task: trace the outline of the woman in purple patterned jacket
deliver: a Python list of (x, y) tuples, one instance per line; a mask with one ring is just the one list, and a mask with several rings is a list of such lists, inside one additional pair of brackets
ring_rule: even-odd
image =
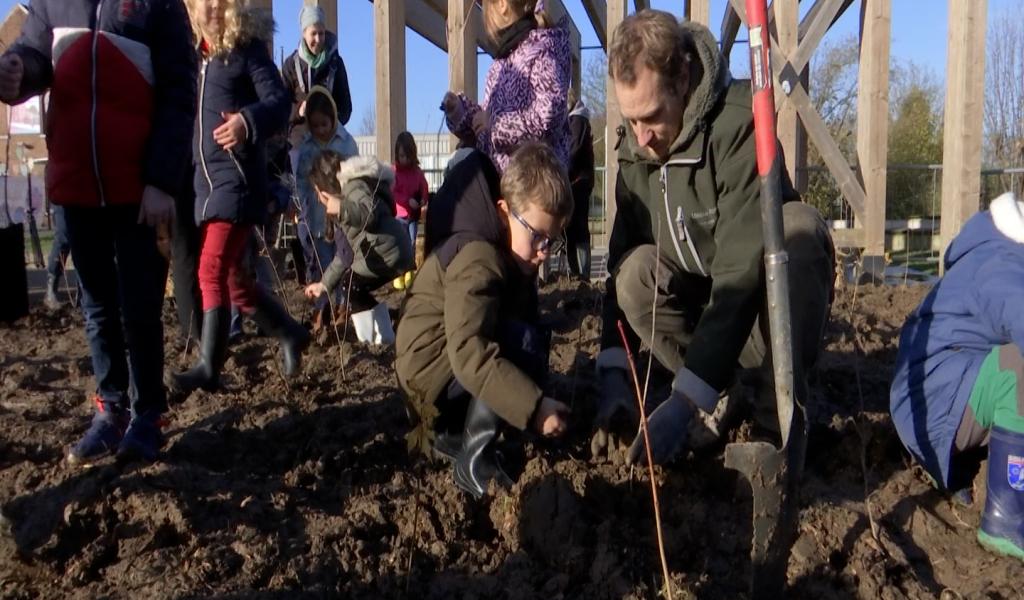
[(513, 152), (524, 142), (538, 140), (548, 143), (562, 163), (568, 167), (570, 139), (567, 109), (567, 96), (570, 85), (570, 50), (568, 29), (563, 24), (551, 25), (541, 0), (482, 0), (484, 25), (498, 48), (486, 79), (483, 104), (478, 105), (463, 94), (447, 93), (442, 104), (450, 131), (462, 139), (475, 139), (477, 148), (489, 155), (500, 172), (506, 167)]

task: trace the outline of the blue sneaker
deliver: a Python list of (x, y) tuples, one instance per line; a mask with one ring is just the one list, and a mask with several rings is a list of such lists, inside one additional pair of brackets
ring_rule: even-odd
[(67, 457), (68, 463), (74, 466), (86, 466), (114, 452), (121, 442), (128, 424), (128, 417), (126, 412), (110, 409), (98, 396), (94, 399), (97, 409), (90, 427), (80, 440), (69, 449)]
[(978, 540), (983, 547), (998, 554), (1024, 560), (1024, 434), (1016, 433), (994, 426), (990, 434), (986, 502), (978, 534)]
[(151, 462), (157, 459), (164, 440), (161, 429), (162, 425), (160, 414), (138, 415), (132, 418), (117, 450), (117, 458), (119, 462), (142, 460)]

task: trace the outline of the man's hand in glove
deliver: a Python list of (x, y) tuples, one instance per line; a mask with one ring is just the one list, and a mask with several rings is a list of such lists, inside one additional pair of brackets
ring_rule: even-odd
[(598, 383), (599, 387), (597, 412), (595, 422), (597, 429), (591, 441), (592, 456), (597, 457), (613, 449), (609, 439), (609, 424), (613, 417), (622, 410), (633, 423), (637, 421), (639, 414), (634, 391), (629, 384), (626, 371), (620, 368), (608, 367), (599, 370)]
[[(682, 447), (686, 439), (689, 423), (694, 416), (696, 407), (683, 395), (675, 391), (647, 418), (647, 427), (650, 440), (652, 460), (654, 464), (663, 464), (671, 460)], [(646, 454), (643, 431), (639, 431), (629, 450), (628, 459), (629, 464), (643, 464), (646, 460)]]

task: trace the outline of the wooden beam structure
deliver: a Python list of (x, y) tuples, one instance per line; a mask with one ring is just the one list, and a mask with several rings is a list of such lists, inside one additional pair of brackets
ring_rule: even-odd
[(435, 46), (447, 52), (449, 48), (447, 27), (445, 18), (440, 15), (423, 0), (407, 0), (405, 7), (405, 16), (408, 27)]
[(406, 129), (406, 108), (405, 31), (406, 21), (404, 0), (375, 0), (374, 5), (375, 50), (376, 58), (376, 131), (377, 155), (380, 160), (390, 163), (393, 159), (393, 144), (398, 134)]
[[(879, 275), (884, 271), (888, 132), (889, 108), (889, 73), (891, 22), (891, 0), (861, 0), (861, 14), (857, 111), (857, 153), (865, 194), (865, 205), (861, 220), (865, 234), (862, 267), (866, 272)], [(825, 10), (821, 16), (830, 14)]]
[(478, 100), (478, 64), (476, 52), (477, 25), (471, 17), (472, 10), (476, 0), (448, 0), (448, 14), (452, 16), (447, 21), (447, 39), (449, 74), (449, 90), (460, 91), (473, 100)]
[[(786, 101), (784, 87), (780, 82), (776, 85), (777, 133), (784, 155), (786, 168), (791, 180), (797, 188), (801, 189), (798, 180), (805, 172), (801, 167), (806, 167), (806, 133), (800, 123), (796, 107), (791, 103)], [(778, 43), (782, 52), (791, 55), (798, 49), (799, 0), (774, 0), (773, 6)], [(804, 85), (800, 80), (797, 85)]]
[[(605, 170), (604, 192), (605, 214), (605, 241), (609, 240), (617, 209), (615, 190), (618, 172), (617, 151), (618, 135), (617, 128), (623, 124), (612, 78), (606, 74), (606, 91)], [(609, 47), (612, 43), (614, 31), (625, 18), (627, 10), (627, 0), (607, 0), (607, 15), (606, 19)]]
[(944, 113), (941, 240), (943, 253), (970, 216), (978, 211), (980, 203), (980, 180), (982, 129), (982, 121), (984, 109), (985, 49), (987, 0), (948, 0), (947, 78), (946, 100)]
[(710, 27), (710, 0), (687, 0), (684, 15), (686, 19)]
[(582, 0), (582, 3), (602, 48), (607, 52), (608, 48), (608, 40), (609, 34), (607, 26), (607, 6), (605, 0)]
[(812, 13), (804, 21), (806, 27), (801, 27), (802, 31), (799, 37), (799, 49), (790, 57), (793, 70), (797, 72), (802, 71), (808, 64), (811, 56), (832, 24), (851, 3), (846, 0), (818, 0), (812, 9)]
[[(778, 81), (778, 88), (785, 96), (782, 102), (777, 103), (777, 108), (782, 108), (788, 102), (794, 107), (807, 134), (818, 150), (825, 164), (847, 202), (853, 210), (859, 221), (864, 221), (867, 198), (864, 187), (813, 105), (800, 75), (821, 38), (816, 32), (820, 26), (816, 23), (833, 23), (847, 4), (845, 0), (817, 0), (822, 7), (816, 11), (810, 11), (804, 20), (806, 37), (799, 39), (795, 55), (801, 57), (801, 62), (794, 64), (786, 50), (780, 44), (775, 34), (771, 38), (771, 60), (773, 73)], [(730, 0), (729, 7), (742, 22), (746, 20), (744, 0)], [(770, 16), (770, 30), (776, 30), (774, 19), (776, 14), (773, 10)], [(875, 233), (884, 237), (884, 208), (880, 231)], [(871, 222), (872, 227), (878, 226), (877, 219)], [(869, 236), (864, 234), (861, 239), (867, 240)], [(731, 27), (731, 22), (722, 25)], [(887, 57), (884, 68), (888, 68)], [(810, 17), (813, 22), (808, 23)]]
[[(801, 23), (799, 35), (801, 40), (808, 35), (808, 30), (812, 24), (816, 21), (817, 15), (820, 11), (824, 9), (825, 2), (821, 0), (817, 0), (805, 16)], [(843, 4), (838, 12), (828, 25), (828, 29), (831, 27), (853, 2), (853, 0), (843, 0)]]
[(571, 88), (579, 92), (582, 85), (582, 40), (580, 32), (573, 19), (561, 0), (547, 0), (545, 6), (548, 13), (554, 22), (559, 22), (564, 20), (569, 30), (571, 58)]
[(727, 60), (730, 58), (732, 49), (735, 44), (740, 27), (742, 23), (738, 13), (731, 3), (727, 3), (725, 9), (719, 35), (721, 50)]

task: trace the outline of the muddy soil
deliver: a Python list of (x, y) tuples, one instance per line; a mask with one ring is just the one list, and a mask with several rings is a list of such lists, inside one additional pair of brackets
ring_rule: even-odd
[[(163, 459), (155, 464), (120, 467), (109, 460), (86, 470), (72, 470), (62, 461), (66, 446), (85, 430), (91, 415), (91, 365), (80, 316), (70, 308), (53, 316), (38, 309), (15, 326), (0, 328), (0, 598), (615, 598), (655, 598), (662, 584), (647, 475), (624, 464), (624, 445), (600, 460), (589, 456), (594, 397), (592, 357), (598, 346), (598, 291), (564, 281), (544, 287), (543, 299), (554, 329), (551, 393), (573, 406), (571, 433), (559, 443), (523, 436), (509, 441), (526, 449), (508, 458), (518, 483), (477, 503), (454, 489), (447, 465), (408, 453), (409, 427), (391, 368), (393, 353), (344, 342), (333, 333), (309, 352), (302, 380), (286, 385), (275, 368), (276, 345), (251, 334), (233, 348), (220, 393), (196, 393), (170, 412)], [(1023, 565), (985, 553), (974, 540), (982, 500), (960, 507), (932, 488), (901, 447), (886, 412), (887, 390), (899, 327), (926, 291), (924, 287), (863, 287), (839, 290), (814, 386), (806, 478), (801, 498), (800, 534), (788, 569), (791, 598), (1019, 598)], [(657, 473), (671, 583), (677, 598), (744, 598), (747, 590), (751, 503), (747, 486), (722, 466), (722, 442), (688, 454)], [(190, 361), (176, 339), (167, 340), (168, 366), (182, 368)], [(742, 439), (751, 427), (744, 421), (727, 436)], [(401, 298), (394, 292), (387, 300), (396, 309)]]

